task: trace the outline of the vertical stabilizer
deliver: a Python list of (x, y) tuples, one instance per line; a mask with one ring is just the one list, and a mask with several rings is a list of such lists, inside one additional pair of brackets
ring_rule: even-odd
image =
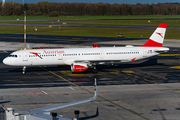
[(147, 42), (143, 45), (140, 47), (162, 47), (165, 35), (167, 24), (168, 23), (161, 23), (151, 36)]

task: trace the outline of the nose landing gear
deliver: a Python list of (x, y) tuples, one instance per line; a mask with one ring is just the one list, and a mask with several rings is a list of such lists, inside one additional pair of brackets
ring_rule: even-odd
[(23, 66), (22, 73), (23, 74), (27, 73), (26, 72), (26, 66)]

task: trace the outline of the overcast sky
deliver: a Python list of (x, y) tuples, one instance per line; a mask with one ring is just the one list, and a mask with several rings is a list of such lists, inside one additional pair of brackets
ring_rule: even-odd
[[(73, 3), (73, 2), (80, 3), (100, 3), (98, 2), (106, 3), (115, 4), (113, 3), (123, 4), (121, 3), (134, 4), (138, 3), (145, 4), (150, 4), (155, 3), (153, 4), (162, 3), (172, 3), (179, 2), (180, 4), (180, 0), (24, 0), (25, 3), (36, 3), (42, 1), (57, 2), (62, 2), (62, 3), (66, 2)], [(23, 0), (14, 0), (15, 1), (19, 3), (22, 3)], [(13, 1), (13, 0), (6, 0), (6, 2), (8, 2)]]

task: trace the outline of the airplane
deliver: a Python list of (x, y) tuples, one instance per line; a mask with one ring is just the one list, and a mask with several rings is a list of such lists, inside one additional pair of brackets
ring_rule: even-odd
[(69, 65), (71, 66), (71, 70), (73, 73), (86, 71), (88, 68), (92, 68), (92, 73), (97, 73), (96, 65), (101, 64), (105, 64), (110, 63), (112, 64), (118, 62), (118, 63), (123, 62), (135, 62), (135, 61), (151, 57), (159, 54), (163, 52), (166, 52), (170, 49), (166, 47), (162, 47), (165, 35), (167, 24), (168, 23), (161, 23), (156, 29), (154, 32), (145, 44), (141, 46), (136, 47), (131, 45), (127, 45), (124, 47), (104, 47), (82, 48), (74, 48), (52, 49), (31, 49), (19, 50), (12, 53), (7, 57), (3, 60), (3, 63), (7, 65), (16, 66), (22, 66), (23, 68), (22, 73), (25, 74), (26, 65), (27, 66), (37, 66), (58, 65)]

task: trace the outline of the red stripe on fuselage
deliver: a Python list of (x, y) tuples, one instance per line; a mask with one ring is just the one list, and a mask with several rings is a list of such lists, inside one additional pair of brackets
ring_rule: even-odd
[(163, 44), (161, 43), (156, 42), (150, 39), (145, 43), (145, 44), (140, 47), (162, 47)]

